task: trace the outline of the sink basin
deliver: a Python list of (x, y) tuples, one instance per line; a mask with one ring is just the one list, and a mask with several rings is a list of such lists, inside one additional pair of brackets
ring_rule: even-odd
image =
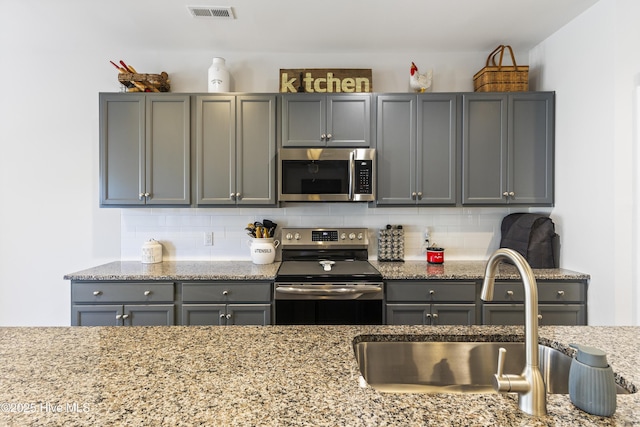
[[(525, 366), (525, 347), (523, 342), (410, 342), (406, 341), (392, 342), (365, 341), (354, 343), (355, 356), (363, 378), (373, 388), (383, 392), (396, 393), (496, 393), (492, 386), (492, 380), (497, 368), (498, 352), (501, 346), (507, 350), (504, 369), (504, 374), (520, 374)], [(562, 352), (543, 345), (539, 345), (539, 362), (547, 393), (556, 394), (568, 394), (568, 378), (572, 358)], [(617, 386), (618, 394), (629, 393), (625, 388)]]

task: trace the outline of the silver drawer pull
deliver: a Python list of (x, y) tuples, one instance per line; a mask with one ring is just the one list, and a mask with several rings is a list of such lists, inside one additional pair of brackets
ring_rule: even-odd
[(509, 296), (513, 296), (514, 294), (515, 293), (511, 290), (507, 290), (506, 294)]
[(93, 295), (96, 296), (102, 295), (102, 291), (98, 290), (96, 291), (95, 292), (94, 290)]
[(221, 314), (219, 315), (220, 319), (224, 319), (225, 318), (225, 314)]
[(226, 319), (231, 319), (232, 315), (231, 317), (231, 314), (227, 314), (226, 317)]
[(430, 290), (429, 293), (430, 295), (434, 295), (435, 294), (435, 290)]
[(539, 321), (540, 320), (542, 319), (542, 315), (540, 314), (539, 313), (537, 317)]
[(123, 317), (122, 316), (121, 314), (117, 314), (116, 317), (117, 320), (119, 320)]
[(123, 314), (122, 317), (123, 319), (127, 319), (129, 316), (129, 314)]
[(227, 290), (225, 290), (221, 293), (225, 296), (229, 295), (229, 291)]
[(144, 292), (144, 296), (147, 296), (151, 295), (152, 291), (148, 290), (147, 290), (145, 291)]
[(559, 290), (557, 293), (558, 296), (563, 296), (565, 295), (565, 291), (563, 290)]

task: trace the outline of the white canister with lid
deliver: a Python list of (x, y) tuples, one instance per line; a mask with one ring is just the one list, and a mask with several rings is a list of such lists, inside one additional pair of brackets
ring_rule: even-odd
[(142, 247), (142, 263), (147, 264), (160, 263), (163, 261), (162, 256), (162, 245), (154, 239), (150, 239), (150, 240), (144, 243)]

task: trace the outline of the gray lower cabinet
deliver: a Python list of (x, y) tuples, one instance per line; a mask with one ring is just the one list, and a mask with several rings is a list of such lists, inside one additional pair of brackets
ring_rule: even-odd
[(389, 281), (385, 283), (386, 295), (386, 323), (392, 325), (473, 325), (478, 324), (479, 318), (476, 302), (477, 296), (477, 287), (476, 282), (442, 281)]
[(100, 159), (100, 206), (157, 205), (190, 205), (190, 144), (190, 95), (158, 94), (117, 94), (101, 93), (99, 97)]
[(194, 97), (196, 117), (195, 124), (195, 159), (194, 190), (197, 205), (276, 205), (275, 165), (276, 159), (276, 95), (204, 95)]
[(268, 325), (272, 323), (272, 287), (271, 282), (185, 282), (181, 284), (182, 293), (181, 320), (181, 325)]
[[(587, 325), (586, 293), (586, 282), (580, 281), (548, 281), (538, 280), (538, 320), (540, 325)], [(500, 282), (496, 281), (494, 291), (494, 300), (490, 302), (483, 302), (482, 313), (483, 324), (490, 325), (523, 325), (525, 321), (524, 294), (524, 287), (520, 281)]]
[(530, 205), (553, 205), (553, 193), (554, 105), (554, 92), (523, 92), (521, 93), (471, 93), (462, 95), (463, 104), (462, 137), (462, 205), (502, 205), (507, 204)]
[(369, 147), (371, 143), (371, 94), (354, 93), (326, 94), (303, 93), (282, 95), (282, 147)]
[(422, 95), (404, 94), (376, 95), (376, 145), (378, 162), (377, 205), (454, 205), (457, 197), (456, 162), (458, 126), (457, 113), (457, 94), (426, 94)]
[(163, 282), (156, 283), (146, 282), (92, 282), (71, 282), (71, 326), (132, 326), (171, 325), (175, 324), (174, 284)]

